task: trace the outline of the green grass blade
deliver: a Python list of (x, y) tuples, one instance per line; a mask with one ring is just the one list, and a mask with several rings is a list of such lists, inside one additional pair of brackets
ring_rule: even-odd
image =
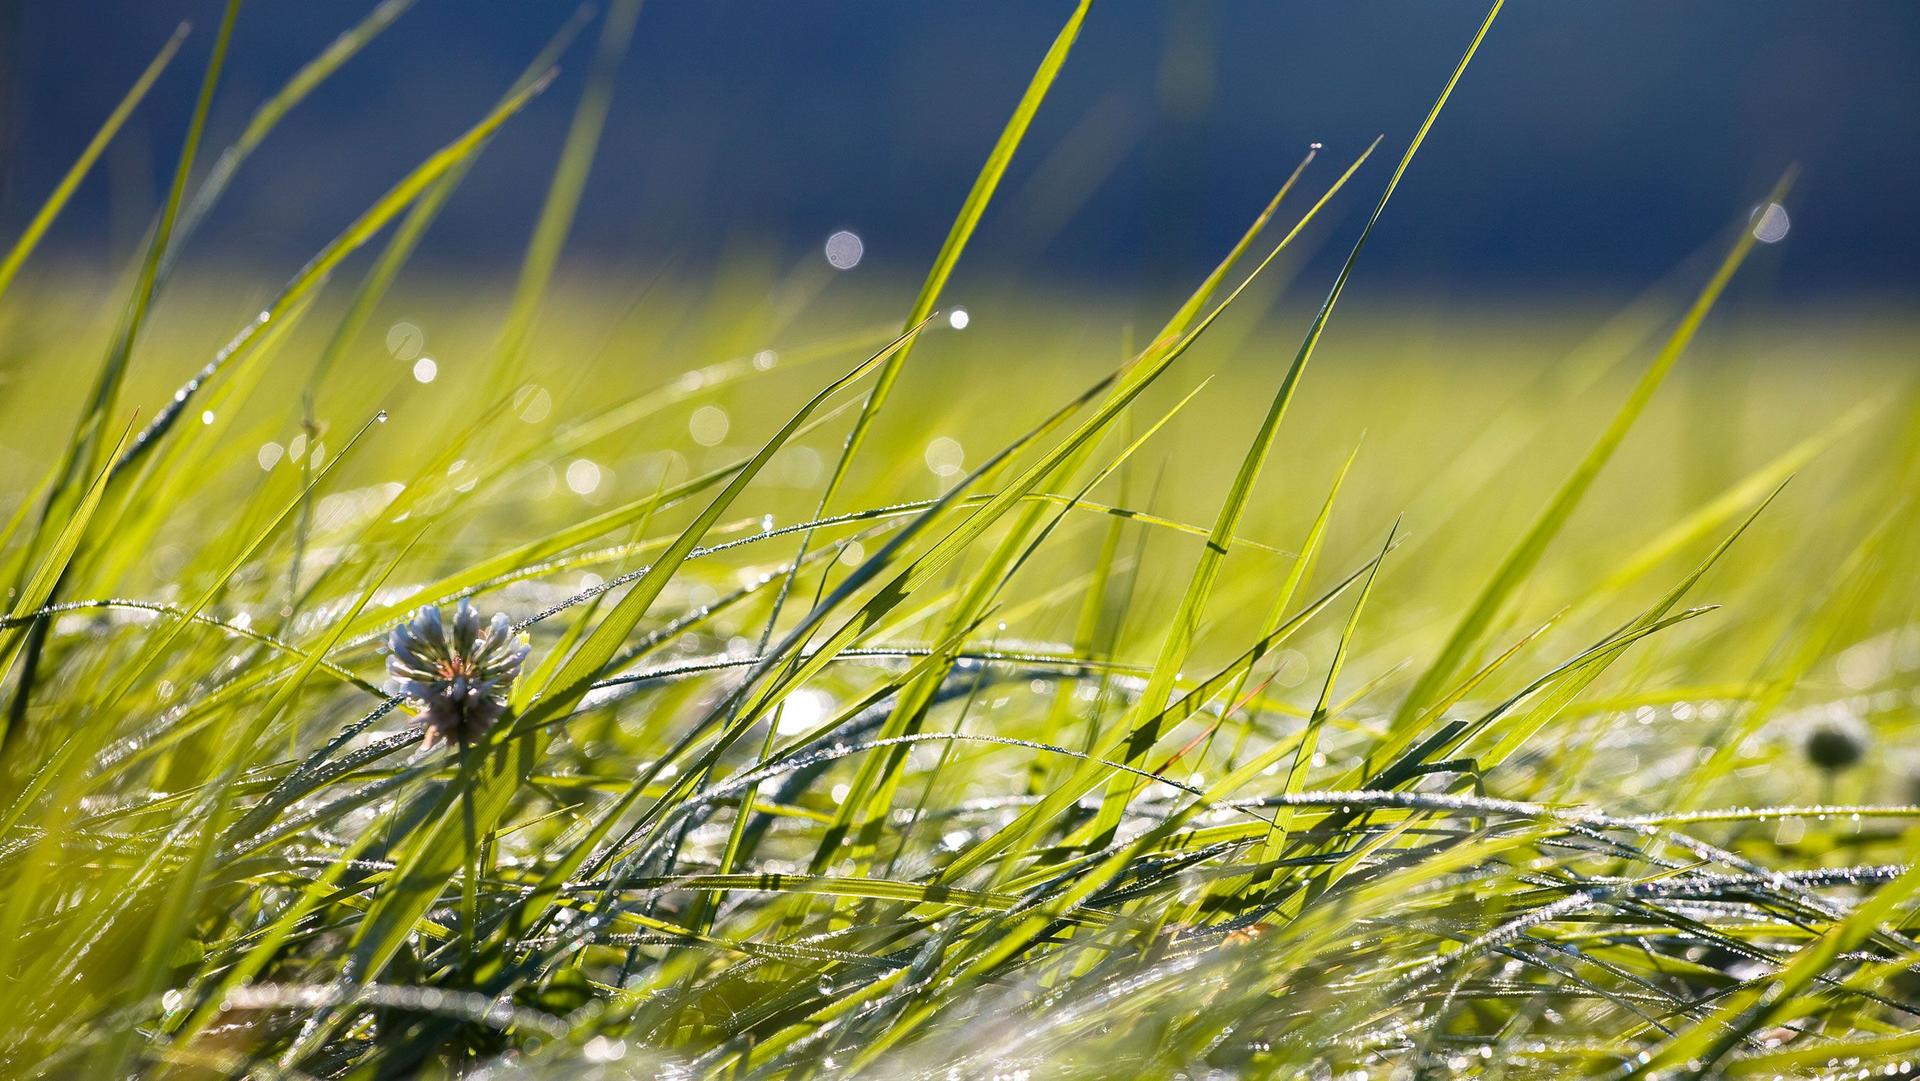
[[(220, 154), (182, 212), (175, 233), (180, 241), (190, 236), (228, 188), (239, 169), (282, 119), (411, 7), (415, 0), (382, 0), (363, 19), (331, 41), (325, 49), (299, 69), (281, 89), (255, 109), (239, 137)], [(161, 272), (163, 277), (176, 252), (171, 251), (164, 257)]]
[(176, 54), (189, 29), (183, 23), (172, 35), (111, 113), (9, 249), (4, 261), (0, 261), (0, 297), (4, 294), (19, 270), (104, 150)]
[[(1147, 716), (1159, 710), (1189, 654), (1204, 611), (1248, 503), (1300, 381), (1360, 255), (1398, 185), (1498, 15), (1504, 0), (1496, 0), (1403, 154), (1321, 306), (1271, 402), (1260, 427), (1243, 458), (1165, 637), (1138, 711)], [(1158, 741), (1159, 729), (1149, 721), (1130, 719), (1126, 762), (1138, 761)], [(1139, 786), (1130, 780), (1116, 780), (1103, 805), (1101, 823), (1107, 830), (1117, 825), (1122, 811)]]
[[(1751, 229), (1743, 224), (1726, 255), (1605, 430), (1502, 563), (1449, 636), (1445, 644), (1402, 701), (1394, 719), (1395, 727), (1406, 727), (1477, 646), (1510, 597), (1535, 566), (1699, 330), (1726, 287), (1756, 242)], [(1775, 203), (1783, 196), (1791, 177), (1783, 179), (1769, 198)]]
[(494, 385), (497, 392), (510, 390), (523, 363), (538, 308), (546, 293), (579, 205), (612, 102), (615, 76), (629, 48), (642, 0), (614, 0), (604, 19), (597, 52), (584, 89), (573, 116), (532, 237), (524, 257), (519, 278), (500, 339)]
[(117, 469), (133, 464), (166, 434), (203, 386), (222, 372), (228, 360), (240, 352), (276, 314), (289, 309), (315, 290), (342, 261), (361, 247), (450, 170), (479, 150), (493, 132), (546, 86), (552, 76), (534, 82), (499, 105), (476, 126), (428, 158), (383, 195), (344, 230), (287, 283), (261, 315), (240, 331), (204, 368), (178, 390), (123, 454)]
[[(933, 313), (941, 294), (1041, 104), (1064, 65), (1093, 1), (1080, 0), (1049, 48), (975, 180), (904, 322), (910, 327), (919, 325)], [(902, 350), (882, 368), (853, 425), (820, 499), (821, 514), (838, 490), (875, 417), (883, 407), (911, 350)]]

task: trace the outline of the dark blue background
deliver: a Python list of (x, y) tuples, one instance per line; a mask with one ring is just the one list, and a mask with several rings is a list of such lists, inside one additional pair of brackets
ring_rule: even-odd
[[(1509, 6), (1403, 188), (1367, 264), (1374, 282), (1431, 290), (1632, 289), (1652, 282), (1750, 206), (1790, 162), (1803, 167), (1775, 286), (1789, 297), (1861, 292), (1904, 297), (1920, 279), (1914, 183), (1920, 144), (1920, 4), (1797, 0), (1519, 0)], [(800, 252), (842, 226), (862, 233), (874, 265), (924, 266), (1070, 2), (1063, 0), (649, 0), (639, 24), (569, 256), (626, 267), (670, 254), (696, 264), (751, 245)], [(1479, 2), (1099, 2), (968, 261), (1132, 287), (1192, 273), (1227, 244), (1312, 140), (1327, 143), (1320, 183), (1379, 132), (1388, 142), (1344, 206), (1349, 226), (1370, 201), (1484, 12)], [(195, 241), (194, 259), (293, 267), (414, 163), (477, 118), (573, 7), (533, 0), (423, 0), (283, 124), (245, 169), (222, 209)], [(179, 19), (193, 19), (195, 35), (49, 242), (59, 255), (108, 267), (130, 251), (164, 186), (221, 8), (215, 0), (35, 0), (5, 7), (0, 229), (14, 234)], [(562, 79), (497, 142), (449, 209), (422, 258), (438, 267), (511, 266), (524, 242), (591, 56), (594, 28), (564, 58)], [(255, 0), (243, 9), (206, 161), (286, 77), (368, 9), (372, 0)], [(1038, 171), (1045, 185), (1095, 185), (1057, 234), (1026, 193)]]

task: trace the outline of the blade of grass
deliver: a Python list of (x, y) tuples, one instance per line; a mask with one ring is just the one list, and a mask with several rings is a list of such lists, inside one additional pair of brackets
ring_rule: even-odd
[[(410, 8), (415, 0), (383, 0), (358, 22), (335, 38), (325, 49), (301, 68), (279, 91), (256, 108), (240, 136), (219, 155), (181, 214), (175, 232), (178, 241), (188, 239), (224, 193), (240, 167), (284, 117)], [(177, 254), (178, 243), (162, 259), (160, 274), (164, 278)]]
[[(1309, 327), (1307, 334), (1273, 397), (1261, 425), (1242, 460), (1165, 637), (1135, 717), (1129, 718), (1125, 762), (1142, 759), (1160, 737), (1159, 729), (1150, 719), (1161, 707), (1190, 652), (1202, 616), (1255, 485), (1270, 454), (1282, 422), (1308, 364), (1368, 240), (1411, 163), (1500, 12), (1504, 0), (1495, 0), (1399, 161)], [(1124, 808), (1140, 787), (1133, 779), (1115, 779), (1104, 801), (1095, 829), (1108, 832), (1117, 826)]]
[(174, 57), (189, 31), (184, 22), (175, 31), (113, 110), (10, 248), (4, 261), (0, 261), (0, 297), (4, 295), (20, 267), (31, 254), (104, 150)]
[[(827, 386), (795, 413), (647, 570), (542, 687), (519, 692), (516, 703), (525, 713), (515, 725), (526, 735), (493, 742), (472, 773), (443, 795), (428, 827), (402, 863), (389, 888), (380, 893), (354, 937), (350, 978), (362, 982), (376, 979), (463, 860), (460, 838), (463, 815), (448, 804), (457, 791), (475, 789), (472, 815), (479, 829), (491, 829), (513, 798), (546, 742), (539, 726), (573, 708), (702, 537), (774, 455), (823, 403), (873, 370), (922, 329), (922, 323)], [(317, 1025), (300, 1046), (311, 1046), (331, 1025)]]
[[(1753, 232), (1744, 222), (1721, 263), (1602, 434), (1507, 556), (1451, 633), (1438, 654), (1413, 685), (1394, 715), (1393, 727), (1403, 730), (1476, 648), (1518, 586), (1539, 562), (1546, 550), (1692, 340), (1755, 243)], [(1768, 201), (1778, 203), (1793, 179), (1790, 173), (1777, 184)]]
[(641, 6), (641, 0), (614, 0), (603, 20), (601, 34), (587, 82), (575, 110), (521, 269), (497, 350), (493, 386), (496, 394), (511, 390), (523, 365), (537, 310), (546, 293), (579, 205), (611, 106), (616, 74), (628, 51)]
[(356, 251), (456, 165), (475, 154), (493, 132), (551, 81), (551, 73), (504, 101), (473, 128), (428, 158), (389, 190), (313, 258), (283, 288), (261, 316), (250, 322), (196, 375), (181, 386), (121, 457), (117, 470), (133, 464), (165, 435), (202, 387), (221, 372), (227, 361), (241, 351), (275, 314), (291, 307), (314, 289), (350, 254)]
[[(941, 294), (1039, 108), (1064, 65), (1093, 1), (1080, 0), (1052, 43), (977, 176), (905, 320), (907, 326), (916, 326), (933, 314)], [(885, 402), (911, 350), (904, 350), (894, 356), (880, 372), (855, 421), (821, 497), (821, 515), (840, 486), (869, 429)]]

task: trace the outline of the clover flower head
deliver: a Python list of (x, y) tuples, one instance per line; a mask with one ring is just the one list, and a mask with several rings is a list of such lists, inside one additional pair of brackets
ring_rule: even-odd
[(399, 691), (418, 710), (426, 730), (424, 747), (451, 740), (464, 746), (481, 736), (505, 711), (509, 691), (531, 647), (501, 613), (483, 626), (479, 612), (464, 598), (459, 601), (450, 627), (437, 606), (422, 606), (408, 620), (394, 628), (388, 639), (388, 670)]

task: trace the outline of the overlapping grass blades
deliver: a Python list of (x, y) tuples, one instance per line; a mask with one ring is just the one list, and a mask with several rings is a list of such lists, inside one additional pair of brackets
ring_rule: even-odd
[[(1489, 421), (1451, 462), (1431, 439), (1369, 422), (1397, 361), (1360, 350), (1303, 377), (1383, 211), (1500, 10), (1488, 10), (1272, 383), (1257, 385), (1253, 439), (1221, 454), (1245, 373), (1233, 355), (1273, 347), (1242, 298), (1331, 207), (1372, 151), (1360, 152), (1276, 241), (1262, 239), (1318, 152), (1310, 152), (1218, 262), (1125, 359), (1050, 344), (1056, 299), (1011, 331), (953, 330), (936, 312), (1014, 161), (1095, 6), (1074, 4), (968, 192), (898, 331), (851, 328), (831, 304), (798, 327), (750, 318), (766, 292), (719, 296), (687, 341), (774, 339), (752, 356), (686, 355), (677, 338), (614, 335), (624, 362), (583, 379), (544, 314), (573, 300), (555, 275), (639, 5), (614, 5), (500, 324), (479, 328), (461, 381), (392, 400), (365, 347), (441, 207), (585, 24), (576, 13), (476, 125), (405, 176), (282, 288), (178, 394), (110, 439), (146, 358), (174, 356), (151, 319), (179, 244), (278, 121), (407, 7), (386, 0), (266, 101), (198, 189), (187, 183), (237, 5), (229, 5), (172, 187), (78, 425), (47, 446), (1, 537), (0, 685), (11, 706), (0, 770), (0, 1072), (10, 1077), (1169, 1076), (1898, 1076), (1918, 1051), (1913, 792), (1890, 748), (1911, 742), (1920, 685), (1920, 564), (1912, 545), (1920, 398), (1866, 363), (1819, 374), (1743, 367), (1761, 423), (1649, 409), (1661, 382), (1717, 378), (1678, 357), (1717, 343), (1708, 315), (1753, 247), (1744, 227), (1621, 404), (1597, 389), (1672, 307), (1661, 291), (1516, 395), (1514, 370), (1451, 359), (1430, 408)], [(424, 753), (407, 707), (383, 687), (381, 636), (411, 609), (463, 599), (506, 613), (536, 649), (503, 721), (473, 746)], [(95, 158), (167, 64), (167, 46), (0, 265), (3, 292)], [(1676, 422), (1727, 440), (1735, 466), (1693, 489), (1669, 477)], [(1800, 749), (1819, 725), (1868, 742), (1852, 770), (1822, 772)], [(677, 434), (691, 408), (726, 409), (731, 441), (697, 447)], [(1509, 548), (1492, 479), (1544, 507)], [(393, 234), (337, 308), (322, 287), (389, 226)], [(1599, 430), (1569, 477), (1534, 442)], [(1376, 493), (1383, 469), (1419, 473), (1409, 514)], [(964, 467), (926, 455), (933, 435), (965, 443)], [(29, 358), (22, 381), (59, 378), (58, 358)], [(667, 295), (644, 313), (672, 323), (689, 302)]]

